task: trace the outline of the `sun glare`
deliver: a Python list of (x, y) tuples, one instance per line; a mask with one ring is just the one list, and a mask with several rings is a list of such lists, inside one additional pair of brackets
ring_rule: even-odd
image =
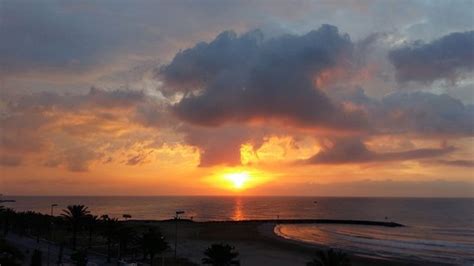
[(252, 189), (262, 184), (267, 182), (272, 179), (270, 175), (257, 169), (243, 168), (244, 167), (236, 168), (232, 168), (221, 168), (205, 179), (207, 183), (212, 186), (218, 188), (228, 190), (239, 193), (244, 193), (247, 189)]
[(241, 173), (230, 173), (225, 175), (225, 178), (230, 181), (235, 189), (242, 189), (249, 178), (249, 177), (248, 173), (244, 172), (239, 172)]

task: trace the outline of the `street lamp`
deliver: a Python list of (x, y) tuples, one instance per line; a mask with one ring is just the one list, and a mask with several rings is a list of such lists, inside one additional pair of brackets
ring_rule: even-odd
[(177, 250), (178, 234), (178, 223), (179, 215), (186, 213), (183, 211), (176, 211), (175, 217), (175, 247), (174, 252), (175, 262), (177, 259)]
[(53, 224), (54, 214), (54, 207), (58, 206), (58, 204), (51, 204), (51, 212), (50, 231), (50, 239), (48, 243), (47, 258), (47, 265), (49, 266), (50, 264), (50, 249), (51, 243), (53, 240), (53, 228), (54, 222)]

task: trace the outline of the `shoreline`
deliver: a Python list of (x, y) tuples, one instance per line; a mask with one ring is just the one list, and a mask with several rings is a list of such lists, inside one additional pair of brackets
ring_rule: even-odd
[[(204, 222), (187, 220), (178, 220), (179, 231), (178, 235), (181, 243), (178, 249), (180, 255), (198, 263), (205, 248), (213, 243), (227, 243), (236, 247), (240, 254), (242, 265), (304, 265), (314, 257), (317, 251), (326, 249), (331, 247), (321, 244), (310, 243), (284, 238), (275, 232), (276, 225), (293, 224), (310, 224), (310, 220), (275, 220), (216, 221), (208, 221)], [(378, 257), (374, 254), (357, 252), (353, 250), (342, 250), (348, 254), (353, 265), (376, 265), (385, 266), (406, 265), (410, 266), (421, 265), (450, 265), (440, 263), (398, 258), (384, 258)], [(141, 225), (157, 225), (171, 242), (174, 238), (176, 220), (164, 220), (160, 221), (154, 220), (130, 220), (125, 223)], [(365, 221), (341, 220), (316, 220), (320, 224), (355, 224), (363, 226), (377, 226), (392, 227), (395, 223), (387, 222)]]
[[(404, 225), (392, 222), (348, 220), (314, 219), (243, 220), (237, 221), (233, 220), (221, 221), (195, 221), (186, 219), (148, 220), (130, 220), (118, 221), (124, 226), (134, 228), (138, 233), (154, 228), (162, 233), (168, 244), (172, 245), (177, 237), (179, 243), (176, 250), (179, 258), (196, 264), (200, 263), (204, 252), (209, 246), (215, 243), (222, 243), (234, 246), (239, 254), (241, 265), (253, 266), (268, 265), (276, 266), (303, 265), (315, 258), (318, 252), (330, 248), (327, 244), (311, 242), (288, 238), (277, 232), (279, 226), (299, 224), (330, 225), (353, 225), (363, 227), (378, 227), (382, 230), (389, 230), (393, 227), (403, 227)], [(369, 250), (360, 252), (355, 249), (340, 249), (348, 255), (353, 266), (371, 265), (378, 266), (386, 266), (405, 265), (409, 266), (424, 265), (452, 265), (416, 259), (396, 257), (381, 257)], [(173, 249), (169, 249), (164, 257), (172, 258)], [(25, 246), (24, 240), (19, 239), (16, 244)], [(104, 260), (104, 256), (92, 259), (96, 261)], [(31, 237), (29, 246), (35, 246)]]

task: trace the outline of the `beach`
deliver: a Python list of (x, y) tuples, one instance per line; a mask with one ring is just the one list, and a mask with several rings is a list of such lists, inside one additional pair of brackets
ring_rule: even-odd
[[(192, 262), (199, 264), (202, 257), (203, 251), (213, 243), (225, 243), (234, 246), (239, 253), (239, 258), (242, 265), (256, 266), (263, 265), (273, 265), (277, 266), (294, 265), (304, 265), (314, 257), (317, 251), (329, 248), (323, 245), (312, 245), (297, 241), (286, 239), (276, 234), (274, 230), (278, 223), (262, 222), (249, 222), (235, 221), (213, 222), (194, 222), (182, 220), (178, 224), (178, 256), (187, 258)], [(367, 256), (357, 256), (348, 251), (351, 261), (353, 265), (379, 265), (383, 266), (396, 265), (426, 265), (427, 261), (421, 261), (394, 259), (390, 260)], [(176, 222), (171, 221), (129, 221), (129, 223), (139, 226), (152, 225), (159, 227), (172, 246), (174, 244), (175, 230)], [(433, 262), (429, 262), (429, 265), (453, 265)]]
[[(275, 229), (283, 224), (269, 221), (231, 221), (195, 222), (188, 220), (167, 220), (163, 221), (141, 220), (121, 221), (123, 225), (140, 230), (144, 228), (154, 228), (162, 232), (170, 247), (167, 251), (157, 257), (156, 261), (161, 261), (161, 256), (165, 257), (166, 265), (200, 265), (204, 250), (214, 243), (228, 244), (235, 247), (241, 265), (251, 266), (270, 265), (274, 266), (303, 265), (315, 258), (316, 252), (329, 248), (323, 244), (309, 244), (284, 238), (275, 233)], [(440, 263), (430, 261), (399, 259), (401, 258), (383, 259), (375, 256), (355, 254), (349, 250), (344, 250), (349, 256), (352, 265), (376, 265), (385, 266), (406, 265), (410, 266), (423, 265), (458, 265), (460, 264)], [(20, 250), (30, 253), (34, 249), (39, 249), (46, 253), (49, 243), (44, 239), (37, 243), (34, 238), (9, 234), (6, 239)], [(88, 257), (92, 265), (116, 265), (116, 258), (107, 264), (105, 254), (98, 252), (91, 252)], [(178, 229), (177, 257), (185, 264), (179, 263), (175, 264), (173, 260), (176, 231), (176, 225)], [(51, 258), (57, 257), (58, 247), (53, 244), (51, 248)], [(65, 247), (64, 254), (72, 254), (71, 249)], [(368, 227), (379, 226), (381, 225), (359, 225), (359, 226)], [(70, 261), (66, 257), (64, 262)], [(342, 225), (347, 221), (341, 221)], [(337, 223), (332, 223), (337, 226)]]
[[(230, 244), (235, 247), (242, 265), (304, 265), (313, 258), (318, 250), (333, 248), (349, 254), (353, 265), (471, 265), (474, 259), (472, 199), (369, 198), (275, 197), (158, 197), (11, 197), (17, 201), (9, 205), (17, 211), (33, 211), (44, 214), (50, 213), (49, 205), (57, 202), (59, 206), (54, 215), (61, 213), (65, 207), (72, 204), (85, 204), (93, 215), (115, 218), (122, 225), (134, 229), (139, 237), (151, 227), (162, 232), (169, 246), (165, 256), (169, 262), (173, 260), (176, 223), (173, 218), (175, 210), (182, 210), (178, 221), (178, 257), (200, 264), (204, 250), (214, 243)], [(106, 241), (101, 234), (103, 230), (100, 220), (94, 227), (93, 252), (106, 254)], [(55, 231), (55, 241), (70, 240), (72, 230), (59, 219)], [(78, 242), (81, 247), (87, 247), (89, 225), (85, 223), (79, 233)], [(43, 233), (42, 238), (48, 239), (48, 235)], [(114, 240), (114, 252), (118, 240)], [(132, 218), (123, 218), (126, 213)], [(34, 225), (30, 230), (35, 235)]]

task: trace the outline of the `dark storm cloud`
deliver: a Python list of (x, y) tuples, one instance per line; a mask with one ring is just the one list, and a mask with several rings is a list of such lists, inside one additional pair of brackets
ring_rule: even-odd
[(61, 5), (48, 1), (43, 2), (37, 1), (3, 1), (0, 5), (0, 12), (2, 19), (0, 27), (0, 35), (3, 39), (0, 43), (0, 64), (4, 66), (0, 72), (13, 72), (31, 70), (38, 67), (70, 67), (77, 70), (89, 65), (97, 63), (98, 55), (108, 43), (112, 44), (114, 40), (105, 40), (111, 36), (106, 31), (100, 32), (100, 25), (93, 27), (91, 18), (77, 16), (64, 10)]
[(438, 79), (455, 79), (460, 73), (472, 71), (474, 68), (474, 31), (458, 32), (447, 35), (430, 43), (424, 43), (420, 41), (413, 44), (404, 46), (393, 50), (389, 53), (389, 58), (396, 70), (397, 79), (402, 82), (412, 81), (427, 82), (432, 82)]
[[(363, 89), (329, 88), (325, 91), (321, 90), (314, 81), (317, 76), (337, 69), (358, 66), (370, 52), (372, 43), (380, 37), (377, 33), (356, 44), (352, 43), (347, 35), (341, 35), (335, 26), (326, 25), (303, 36), (287, 35), (266, 40), (260, 31), (254, 31), (238, 36), (232, 32), (225, 32), (209, 43), (199, 43), (194, 47), (178, 53), (170, 64), (161, 69), (160, 76), (165, 83), (162, 92), (169, 97), (184, 95), (171, 109), (180, 119), (193, 125), (209, 127), (209, 130), (190, 130), (186, 132), (185, 142), (200, 149), (202, 167), (217, 164), (240, 164), (240, 146), (255, 136), (245, 133), (247, 122), (262, 121), (283, 121), (285, 125), (296, 129), (302, 127), (329, 128), (337, 132), (346, 132), (370, 135), (385, 134), (402, 134), (423, 135), (429, 137), (458, 137), (471, 136), (474, 131), (474, 107), (444, 94), (440, 95), (426, 92), (392, 93), (379, 100), (371, 98), (365, 94)], [(359, 141), (351, 142), (345, 141), (315, 156), (311, 161), (319, 163), (335, 163), (414, 160), (439, 156), (451, 152), (453, 148), (427, 149), (417, 149), (396, 153), (375, 153), (369, 150)], [(238, 131), (216, 133), (217, 129), (228, 124), (239, 125)]]
[(374, 129), (373, 134), (402, 134), (406, 133), (411, 135), (429, 137), (467, 137), (474, 135), (474, 106), (470, 104), (465, 104), (461, 101), (446, 94), (437, 94), (429, 92), (416, 91), (414, 92), (397, 92), (389, 94), (379, 100), (372, 98), (365, 94), (364, 90), (360, 88), (355, 90), (345, 91), (336, 97), (338, 101), (346, 102), (363, 110), (368, 115), (370, 127)]
[(259, 128), (253, 128), (235, 125), (225, 126), (215, 128), (199, 127), (184, 125), (179, 129), (184, 135), (184, 141), (188, 144), (198, 148), (200, 155), (200, 162), (199, 166), (205, 167), (222, 164), (225, 165), (241, 165), (240, 148), (243, 143), (247, 143), (252, 144), (255, 149), (258, 149), (263, 142), (263, 137), (268, 133), (265, 129)]
[(365, 128), (367, 123), (361, 113), (346, 111), (315, 87), (313, 79), (323, 70), (336, 66), (339, 62), (351, 60), (353, 45), (347, 35), (341, 35), (336, 27), (324, 24), (320, 29), (301, 36), (287, 35), (265, 41), (260, 31), (254, 31), (238, 36), (232, 32), (225, 32), (209, 43), (199, 43), (195, 47), (178, 53), (170, 64), (161, 69), (160, 76), (165, 82), (164, 94), (171, 95), (184, 92), (184, 97), (172, 107), (180, 119), (194, 124), (208, 126), (217, 126), (230, 122), (245, 122), (257, 120), (278, 120), (300, 126), (358, 130)]
[(372, 114), (379, 130), (389, 133), (409, 133), (422, 134), (426, 136), (472, 136), (474, 132), (474, 106), (464, 104), (459, 100), (453, 98), (446, 94), (438, 95), (426, 92), (413, 92), (409, 93), (394, 93), (383, 98), (378, 108), (372, 111)]
[(415, 149), (398, 152), (393, 152), (379, 153), (369, 150), (363, 142), (359, 139), (349, 138), (351, 139), (340, 139), (333, 142), (332, 146), (326, 146), (318, 153), (306, 161), (307, 163), (316, 164), (335, 164), (358, 163), (383, 162), (395, 161), (418, 160), (416, 159), (430, 158), (444, 155), (455, 150), (453, 147), (431, 148)]

